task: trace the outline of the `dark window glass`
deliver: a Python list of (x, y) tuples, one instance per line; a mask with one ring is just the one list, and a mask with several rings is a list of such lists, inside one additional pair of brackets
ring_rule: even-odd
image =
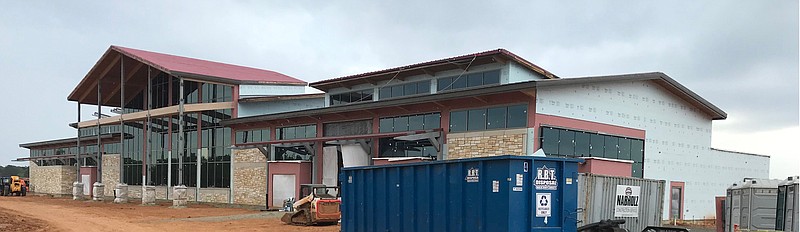
[(253, 130), (255, 131), (251, 131), (252, 135), (251, 140), (248, 142), (257, 142), (262, 141), (262, 135), (260, 130)]
[(492, 84), (496, 84), (500, 83), (500, 70), (494, 70), (492, 71), (488, 71), (483, 73), (483, 84), (485, 85)]
[(430, 93), (430, 88), (431, 82), (429, 81), (420, 81), (422, 82), (417, 82), (417, 93), (422, 94), (426, 93)]
[(405, 84), (404, 87), (404, 95), (412, 95), (417, 94), (417, 87), (416, 83), (411, 83), (409, 84)]
[(527, 123), (527, 105), (523, 104), (523, 105), (508, 106), (508, 112), (507, 127), (510, 128), (526, 127)]
[(424, 116), (422, 115), (416, 115), (414, 116), (409, 116), (408, 119), (408, 124), (409, 130), (423, 130), (424, 128)]
[(462, 76), (462, 78), (466, 77), (467, 81), (467, 86), (470, 87), (478, 86), (483, 85), (483, 73), (472, 73), (474, 74), (470, 74)]
[(451, 88), (452, 86), (453, 77), (449, 77), (445, 78), (441, 78), (437, 80), (437, 91), (443, 91)]
[(316, 137), (317, 133), (316, 132), (316, 125), (308, 125), (310, 126), (306, 126), (306, 138), (312, 138)]
[(372, 101), (373, 97), (372, 95), (374, 91), (371, 89), (366, 90), (356, 91), (350, 92), (330, 95), (330, 105), (336, 105), (357, 102), (368, 101)]
[(644, 150), (644, 143), (642, 140), (636, 139), (631, 139), (631, 160), (635, 161), (636, 162), (643, 162)]
[(381, 133), (391, 132), (395, 131), (393, 129), (393, 121), (395, 121), (391, 118), (381, 118), (379, 122), (379, 129)]
[(394, 118), (394, 131), (408, 131), (409, 129), (408, 123), (409, 123), (408, 117), (398, 117)]
[(384, 99), (391, 98), (392, 96), (391, 87), (383, 87), (379, 89), (380, 99)]
[(337, 105), (342, 104), (341, 98), (342, 96), (338, 94), (336, 95), (330, 95), (330, 105)]
[(507, 114), (506, 116), (507, 107), (499, 107), (495, 108), (491, 108), (487, 109), (487, 129), (491, 129), (506, 128), (506, 126)]
[(381, 99), (385, 99), (389, 98), (405, 96), (426, 93), (430, 93), (430, 81), (418, 81), (420, 82), (415, 82), (384, 87), (381, 88)]
[(450, 132), (462, 132), (467, 130), (467, 111), (454, 111), (450, 113), (450, 122), (449, 129), (450, 127)]
[(358, 92), (359, 94), (358, 102), (365, 101), (371, 101), (373, 100), (373, 96), (374, 90), (372, 89), (368, 89), (370, 90), (365, 90)]
[(392, 97), (396, 97), (403, 96), (404, 90), (404, 86), (402, 85), (391, 86), (392, 90)]
[(643, 170), (644, 166), (643, 163), (639, 162), (634, 162), (632, 165), (632, 176), (634, 177), (643, 178)]
[(388, 118), (381, 118), (379, 122), (380, 124), (379, 128), (382, 133), (389, 132), (397, 132), (413, 130), (419, 130), (439, 128), (439, 123), (440, 113), (432, 113), (430, 114), (425, 114), (405, 116), (394, 117)]
[(576, 132), (575, 135), (575, 156), (580, 157), (586, 157), (590, 156), (590, 134), (582, 132)]
[(627, 160), (631, 160), (631, 143), (630, 139), (624, 138), (619, 138), (618, 147), (619, 145), (619, 152), (618, 159)]
[(486, 109), (476, 109), (472, 110), (468, 110), (468, 121), (467, 130), (471, 131), (478, 130), (482, 130), (486, 129)]
[(223, 89), (223, 100), (226, 101), (232, 101), (233, 99), (233, 87), (231, 86), (225, 86)]
[(542, 127), (542, 148), (545, 154), (559, 154), (559, 144), (558, 146), (559, 138), (559, 132), (557, 129), (546, 127)]
[(575, 132), (574, 131), (564, 130), (560, 130), (559, 147), (559, 155), (566, 156), (574, 156), (574, 150), (575, 146), (574, 141)]
[(603, 157), (604, 155), (604, 148), (605, 140), (603, 135), (596, 134), (592, 134), (590, 137), (590, 143), (591, 148), (590, 153), (592, 157)]
[(617, 137), (609, 136), (605, 136), (605, 145), (604, 143), (605, 151), (603, 157), (605, 158), (609, 158), (616, 159), (618, 156), (619, 151), (618, 144), (618, 139)]
[(431, 114), (425, 115), (424, 124), (425, 122), (425, 129), (434, 129), (439, 128), (441, 127), (440, 123), (440, 119), (441, 117), (439, 113), (433, 113), (435, 114)]
[(439, 78), (437, 84), (437, 90), (441, 91), (464, 88), (468, 87), (472, 87), (491, 84), (496, 84), (500, 82), (500, 70), (494, 70), (488, 71), (475, 73), (465, 74), (458, 76), (447, 77), (443, 78)]
[(463, 76), (457, 77), (453, 80), (453, 84), (450, 89), (455, 89), (466, 88), (467, 86), (467, 79), (465, 75), (461, 75)]
[(297, 138), (296, 135), (296, 127), (286, 127), (288, 128), (283, 128), (283, 133), (285, 137), (284, 139), (293, 139)]

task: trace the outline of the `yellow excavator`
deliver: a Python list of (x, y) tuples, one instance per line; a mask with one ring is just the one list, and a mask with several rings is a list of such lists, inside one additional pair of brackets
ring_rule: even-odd
[(288, 212), (282, 216), (281, 221), (288, 224), (305, 226), (316, 225), (330, 225), (337, 224), (341, 218), (340, 206), (341, 202), (338, 197), (339, 188), (317, 184), (305, 184), (301, 186), (301, 196), (306, 196), (293, 203), (294, 212)]

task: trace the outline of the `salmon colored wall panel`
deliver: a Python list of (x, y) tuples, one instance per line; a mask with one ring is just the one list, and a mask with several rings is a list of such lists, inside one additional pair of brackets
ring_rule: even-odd
[(631, 177), (632, 173), (632, 163), (620, 160), (602, 159), (591, 158), (587, 158), (583, 164), (579, 164), (579, 169), (578, 169), (580, 173), (589, 173), (605, 175), (614, 176)]
[[(300, 195), (300, 185), (305, 184), (311, 184), (311, 170), (312, 166), (311, 162), (282, 162), (269, 162), (268, 165), (269, 172), (268, 175), (268, 193), (270, 197), (266, 200), (268, 205), (273, 205), (272, 201), (273, 189), (272, 180), (274, 175), (295, 175), (296, 179), (295, 193)], [(296, 196), (296, 200), (300, 198), (300, 196)]]

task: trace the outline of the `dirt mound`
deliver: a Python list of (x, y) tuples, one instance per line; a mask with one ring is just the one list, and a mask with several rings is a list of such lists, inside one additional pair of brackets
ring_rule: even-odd
[(0, 231), (9, 232), (17, 232), (40, 231), (59, 231), (59, 230), (43, 220), (33, 218), (25, 216), (20, 215), (15, 212), (6, 210), (2, 210), (0, 213)]

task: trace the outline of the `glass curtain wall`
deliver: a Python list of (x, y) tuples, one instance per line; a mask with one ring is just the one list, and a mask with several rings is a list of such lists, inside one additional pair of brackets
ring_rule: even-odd
[[(179, 116), (175, 115), (151, 118), (149, 124), (146, 120), (126, 123), (123, 131), (133, 136), (133, 139), (126, 139), (122, 147), (123, 167), (123, 181), (130, 185), (142, 185), (142, 165), (148, 165), (148, 185), (165, 186), (169, 175), (169, 164), (171, 160), (171, 181), (173, 185), (178, 185), (178, 178), (182, 178), (183, 184), (190, 187), (230, 187), (230, 161), (231, 129), (219, 126), (220, 121), (231, 117), (232, 113), (231, 109), (184, 113), (184, 143), (182, 148), (178, 145)], [(230, 102), (233, 98), (233, 86), (184, 80), (184, 92), (185, 104), (224, 102)], [(179, 105), (179, 78), (171, 78), (162, 73), (153, 78), (150, 97), (153, 109)], [(125, 106), (125, 112), (143, 111), (147, 109), (147, 88), (142, 88)], [(178, 157), (180, 149), (184, 150), (183, 163), (183, 176), (179, 177)], [(197, 171), (200, 167), (200, 183), (197, 182)], [(171, 151), (172, 159), (168, 160)], [(147, 159), (142, 159), (145, 154)]]
[(565, 129), (549, 127), (542, 127), (540, 135), (541, 148), (548, 155), (567, 157), (597, 157), (627, 160), (633, 161), (632, 168), (632, 176), (637, 177), (643, 177), (644, 140), (631, 138)]

